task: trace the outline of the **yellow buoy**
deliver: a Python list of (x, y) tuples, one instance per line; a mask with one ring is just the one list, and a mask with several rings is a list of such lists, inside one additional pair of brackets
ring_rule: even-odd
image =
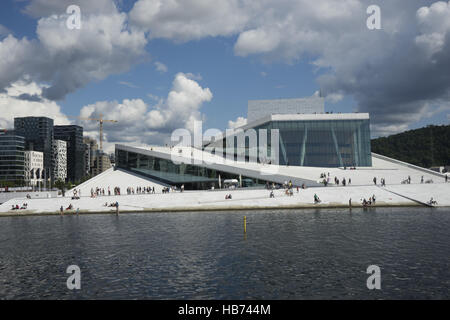
[(244, 233), (246, 233), (246, 216), (244, 216)]

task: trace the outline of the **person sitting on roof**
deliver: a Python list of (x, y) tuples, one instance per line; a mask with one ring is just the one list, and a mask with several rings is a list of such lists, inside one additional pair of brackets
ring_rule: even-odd
[(317, 195), (318, 194), (314, 194), (314, 203), (320, 203), (321, 201)]

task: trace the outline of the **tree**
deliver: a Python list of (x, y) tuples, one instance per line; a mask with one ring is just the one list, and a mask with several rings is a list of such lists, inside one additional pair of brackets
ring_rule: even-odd
[(54, 184), (57, 189), (60, 190), (64, 198), (65, 194), (66, 184), (62, 179), (58, 179)]

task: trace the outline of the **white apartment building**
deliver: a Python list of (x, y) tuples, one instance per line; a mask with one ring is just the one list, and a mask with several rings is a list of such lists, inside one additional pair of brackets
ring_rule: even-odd
[(53, 168), (53, 177), (54, 181), (60, 180), (65, 181), (67, 177), (67, 142), (62, 140), (53, 140), (53, 156), (52, 160)]
[(44, 171), (44, 156), (43, 152), (33, 151), (24, 151), (25, 169), (25, 181), (27, 185), (34, 187), (41, 187), (43, 183)]

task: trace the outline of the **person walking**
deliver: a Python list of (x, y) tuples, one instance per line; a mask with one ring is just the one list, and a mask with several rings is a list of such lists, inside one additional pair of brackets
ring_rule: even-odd
[(61, 204), (60, 211), (60, 215), (64, 215), (63, 214), (64, 209), (62, 205)]
[(119, 204), (117, 200), (115, 204), (116, 208), (116, 215), (120, 214), (119, 213)]

